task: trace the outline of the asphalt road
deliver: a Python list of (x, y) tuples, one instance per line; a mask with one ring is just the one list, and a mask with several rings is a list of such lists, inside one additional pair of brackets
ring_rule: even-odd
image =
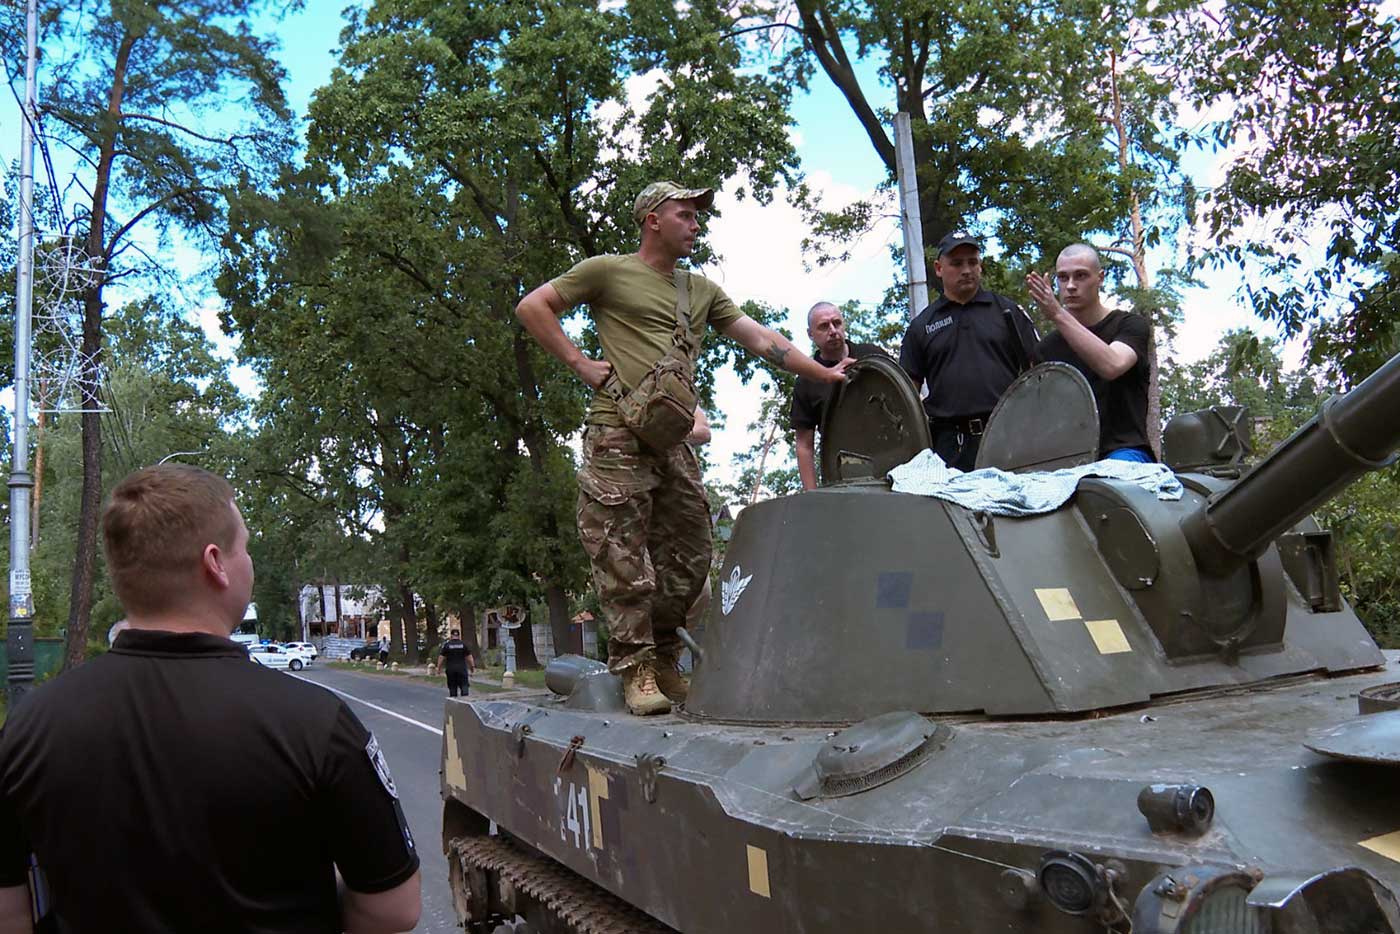
[(413, 930), (435, 934), (458, 931), (450, 899), (447, 863), (441, 851), (441, 804), (439, 774), (445, 689), (399, 677), (370, 675), (315, 666), (294, 676), (315, 682), (340, 694), (363, 723), (376, 736), (388, 762), (420, 855), (423, 892), (423, 907), (419, 925)]

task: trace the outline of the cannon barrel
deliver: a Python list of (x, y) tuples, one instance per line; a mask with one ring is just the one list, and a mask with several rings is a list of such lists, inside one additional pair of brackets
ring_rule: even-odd
[(1182, 521), (1183, 530), (1203, 572), (1222, 574), (1259, 556), (1276, 538), (1364, 474), (1396, 462), (1395, 449), (1400, 446), (1400, 354), (1396, 355), (1350, 392), (1328, 399), (1320, 411), (1229, 489), (1214, 495), (1206, 504)]

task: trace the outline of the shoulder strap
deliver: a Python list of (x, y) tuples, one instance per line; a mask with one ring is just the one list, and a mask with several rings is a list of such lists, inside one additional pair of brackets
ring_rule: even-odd
[(673, 279), (677, 293), (675, 310), (676, 316), (676, 324), (673, 335), (673, 345), (678, 346), (689, 345), (693, 343), (689, 322), (691, 308), (690, 304), (689, 285), (690, 274), (689, 270), (677, 266), (673, 272)]
[[(1025, 340), (1019, 324), (1015, 319), (1015, 312), (1019, 311), (1024, 318), (1025, 314), (1017, 305), (998, 293), (992, 293), (995, 302), (1002, 310), (1006, 326), (1009, 332), (1017, 360), (1019, 372), (1024, 372), (1029, 369), (1032, 363), (1031, 356), (1031, 348), (1025, 347)], [(1032, 324), (1032, 334), (1034, 329)]]
[[(673, 279), (677, 292), (675, 309), (676, 323), (673, 332), (673, 348), (679, 348), (689, 356), (694, 356), (695, 342), (690, 332), (689, 321), (690, 308), (689, 289), (689, 271), (678, 266), (673, 270)], [(619, 403), (627, 394), (615, 367), (598, 391), (606, 394)]]

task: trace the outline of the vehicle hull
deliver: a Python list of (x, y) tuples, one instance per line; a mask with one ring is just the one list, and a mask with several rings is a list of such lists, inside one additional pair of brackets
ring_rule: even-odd
[[(908, 773), (857, 795), (803, 801), (793, 792), (832, 733), (827, 729), (724, 726), (670, 716), (643, 719), (567, 709), (551, 696), (447, 701), (443, 790), (451, 826), (464, 810), (491, 820), (515, 838), (681, 932), (777, 931), (1099, 932), (1097, 919), (1060, 912), (1032, 881), (1046, 853), (1067, 849), (1120, 872), (1115, 891), (1127, 910), (1152, 877), (1175, 866), (1218, 865), (1277, 876), (1308, 876), (1339, 866), (1361, 866), (1394, 890), (1400, 889), (1400, 803), (1393, 766), (1330, 760), (1303, 747), (1308, 733), (1355, 716), (1358, 691), (1399, 678), (1396, 655), (1389, 653), (1384, 668), (1341, 677), (1303, 676), (1240, 692), (1215, 692), (1077, 719), (936, 718), (952, 732), (945, 745)], [(1201, 837), (1152, 833), (1135, 802), (1145, 784), (1181, 782), (1207, 786), (1216, 800), (1216, 820)]]

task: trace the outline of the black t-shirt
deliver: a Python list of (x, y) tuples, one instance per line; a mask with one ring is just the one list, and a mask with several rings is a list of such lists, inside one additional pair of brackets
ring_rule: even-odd
[(927, 380), (929, 391), (923, 405), (930, 419), (961, 419), (987, 416), (1012, 381), (1030, 364), (1038, 339), (1031, 321), (1015, 303), (980, 289), (968, 304), (959, 304), (942, 295), (912, 321), (902, 341), (899, 363), (918, 386)]
[(0, 887), (24, 884), (31, 850), (47, 876), (59, 930), (78, 932), (339, 932), (340, 922), (334, 867), (338, 867), (350, 889), (366, 894), (389, 890), (409, 879), (420, 863), (387, 766), (374, 738), (340, 699), (322, 688), (253, 663), (240, 645), (211, 634), (125, 630), (112, 650), (36, 689), (12, 710), (0, 736)]
[(446, 669), (451, 672), (465, 672), (467, 668), (467, 658), (470, 653), (468, 646), (461, 639), (450, 639), (442, 644), (440, 654)]
[[(794, 387), (790, 411), (790, 427), (794, 429), (815, 429), (820, 427), (826, 403), (830, 397), (834, 384), (820, 382), (799, 375)], [(848, 343), (850, 356), (856, 359), (877, 354), (885, 354), (884, 350), (874, 344)], [(818, 353), (812, 358), (827, 368), (837, 365), (839, 360), (827, 361)]]
[(1102, 378), (1075, 353), (1058, 330), (1051, 333), (1040, 343), (1038, 354), (1045, 362), (1062, 362), (1072, 365), (1086, 377), (1094, 393), (1100, 418), (1100, 458), (1119, 448), (1142, 447), (1150, 449), (1146, 429), (1147, 398), (1149, 367), (1150, 324), (1144, 316), (1115, 309), (1089, 330), (1107, 344), (1122, 342), (1134, 350), (1138, 359), (1127, 372), (1111, 382)]

